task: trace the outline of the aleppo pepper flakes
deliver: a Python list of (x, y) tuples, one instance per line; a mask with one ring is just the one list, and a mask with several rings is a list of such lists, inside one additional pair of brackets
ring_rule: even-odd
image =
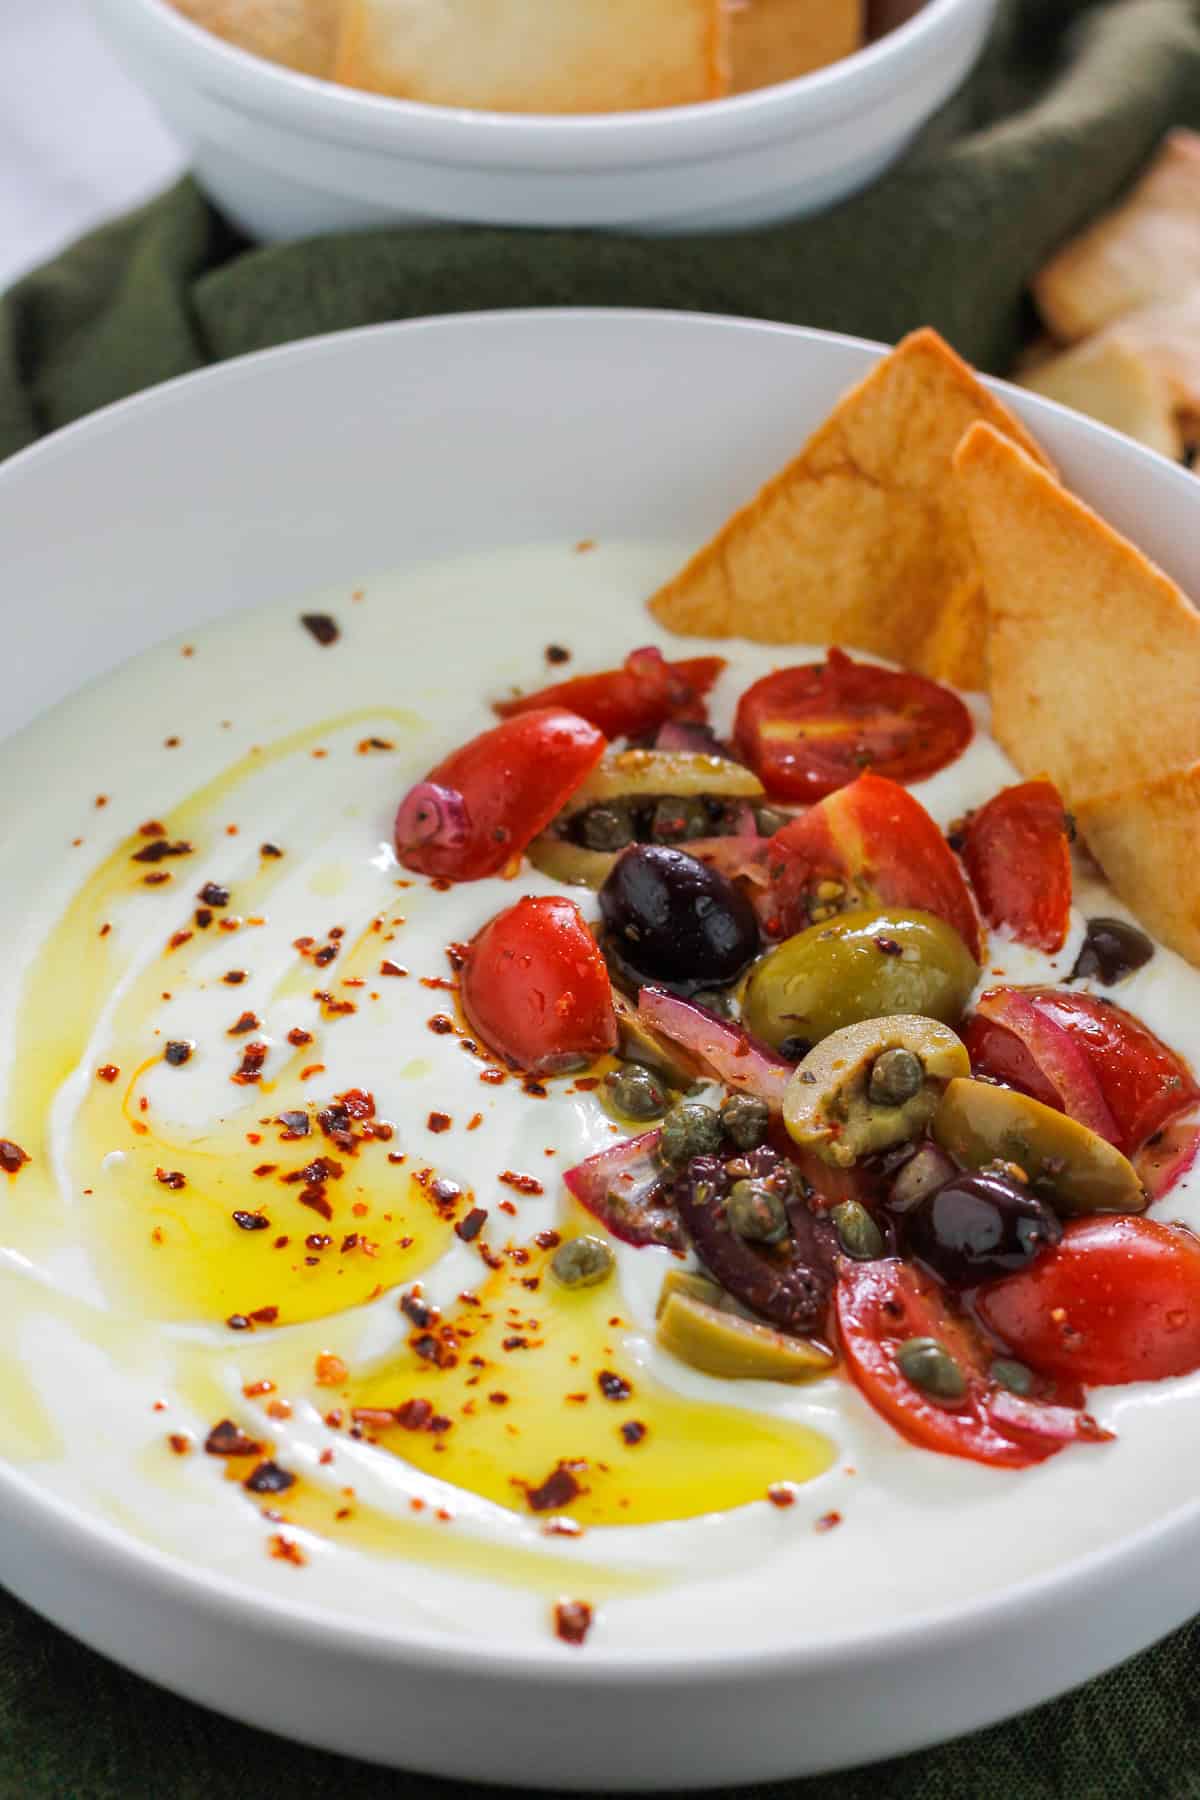
[(281, 1534), (273, 1534), (268, 1540), (268, 1553), (274, 1559), (284, 1561), (296, 1567), (303, 1567), (307, 1562), (307, 1558), (301, 1547), (294, 1541)]
[(230, 901), (230, 890), (226, 887), (210, 880), (199, 891), (197, 897), (203, 905), (212, 908), (220, 909), (228, 906)]
[(257, 1494), (277, 1494), (285, 1492), (296, 1484), (297, 1477), (271, 1460), (260, 1462), (242, 1484), (247, 1491)]
[(586, 1468), (586, 1463), (562, 1460), (539, 1486), (526, 1489), (526, 1496), (529, 1507), (533, 1512), (556, 1511), (566, 1506), (587, 1491), (577, 1478)]
[(187, 1040), (171, 1040), (165, 1045), (164, 1056), (165, 1060), (170, 1066), (179, 1067), (188, 1062), (193, 1052), (194, 1044)]
[(185, 1175), (179, 1170), (168, 1170), (158, 1167), (155, 1171), (156, 1180), (161, 1184), (174, 1191), (182, 1190), (187, 1184)]
[(307, 613), (300, 616), (300, 622), (320, 646), (327, 647), (336, 642), (341, 634), (339, 625), (331, 615), (324, 613)]
[(454, 1231), (461, 1241), (469, 1243), (477, 1238), (488, 1216), (486, 1208), (475, 1207), (462, 1219), (455, 1224)]
[(28, 1154), (17, 1144), (11, 1140), (0, 1138), (0, 1170), (14, 1177), (25, 1164), (31, 1160)]
[(194, 845), (186, 840), (169, 841), (165, 835), (154, 838), (131, 856), (131, 860), (144, 864), (157, 864), (165, 859), (186, 856), (194, 853)]
[(248, 1085), (256, 1083), (261, 1079), (262, 1068), (268, 1054), (268, 1046), (261, 1042), (254, 1042), (245, 1047), (239, 1067), (231, 1076), (231, 1080), (240, 1085)]
[(222, 1457), (245, 1457), (262, 1454), (263, 1444), (245, 1435), (233, 1420), (227, 1418), (218, 1422), (210, 1431), (205, 1442), (205, 1451), (210, 1455)]
[(602, 1395), (607, 1399), (614, 1402), (623, 1402), (631, 1397), (632, 1389), (629, 1383), (616, 1373), (604, 1369), (597, 1374), (597, 1384)]
[(237, 1210), (232, 1213), (233, 1222), (243, 1231), (254, 1232), (270, 1228), (270, 1220), (262, 1214)]
[(594, 1620), (594, 1611), (589, 1603), (581, 1601), (560, 1601), (554, 1608), (554, 1623), (555, 1633), (562, 1642), (575, 1647), (582, 1646), (585, 1641)]

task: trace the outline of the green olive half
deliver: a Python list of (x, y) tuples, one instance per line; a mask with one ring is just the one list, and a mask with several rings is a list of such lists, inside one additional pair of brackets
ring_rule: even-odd
[(711, 1285), (699, 1279), (693, 1288), (682, 1281), (666, 1288), (659, 1307), (657, 1341), (691, 1367), (725, 1379), (807, 1380), (828, 1372), (837, 1360), (830, 1348), (817, 1340), (795, 1337), (716, 1305), (701, 1295)]
[(778, 1049), (796, 1038), (812, 1045), (848, 1025), (893, 1014), (919, 1015), (949, 1023), (959, 1019), (978, 976), (978, 968), (957, 931), (933, 915), (922, 911), (890, 911), (858, 907), (785, 940), (753, 966), (743, 996), (743, 1019), (751, 1031)]
[(967, 1079), (953, 1079), (946, 1089), (933, 1120), (932, 1133), (940, 1145), (965, 1166), (978, 1169), (997, 1162), (1016, 1166), (1027, 1183), (1061, 1213), (1141, 1212), (1147, 1204), (1147, 1196), (1132, 1165), (1113, 1145), (1062, 1113), (1012, 1089)]
[(599, 803), (620, 798), (711, 795), (724, 798), (762, 799), (764, 790), (757, 776), (749, 768), (720, 756), (698, 752), (631, 749), (607, 753), (568, 802), (560, 816), (566, 818)]
[[(835, 1167), (850, 1167), (861, 1158), (916, 1137), (926, 1129), (938, 1109), (946, 1084), (970, 1073), (967, 1050), (955, 1033), (938, 1020), (912, 1015), (898, 1015), (859, 1022), (830, 1034), (803, 1059), (784, 1092), (784, 1121), (791, 1138)], [(898, 1069), (919, 1071), (919, 1077), (898, 1085), (892, 1077)]]

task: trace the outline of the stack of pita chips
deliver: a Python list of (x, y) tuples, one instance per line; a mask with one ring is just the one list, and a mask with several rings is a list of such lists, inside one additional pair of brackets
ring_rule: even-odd
[(937, 678), (990, 692), (994, 735), (1024, 776), (1048, 775), (1057, 783), (1113, 889), (1154, 934), (1195, 963), (1200, 959), (1200, 617), (1170, 579), (1063, 487), (1040, 448), (934, 332), (921, 331), (908, 338), (844, 399), (803, 448), (649, 603), (660, 624), (685, 633), (779, 643), (834, 643), (880, 655)]
[(483, 110), (569, 114), (652, 108), (704, 101), (805, 74), (851, 53), (863, 42), (863, 0), (629, 0), (173, 0), (182, 13), (235, 45), (294, 69), (388, 96)]
[(1200, 135), (1179, 129), (1168, 136), (1152, 166), (1124, 202), (1060, 251), (1033, 284), (1034, 296), (1052, 339), (1036, 348), (1021, 384), (1110, 424), (1176, 460), (1200, 441)]

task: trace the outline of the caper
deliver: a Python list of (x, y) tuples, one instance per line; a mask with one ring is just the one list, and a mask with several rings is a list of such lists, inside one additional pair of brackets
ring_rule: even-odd
[(709, 813), (701, 798), (678, 796), (659, 799), (654, 806), (650, 821), (649, 836), (655, 842), (671, 844), (696, 840), (713, 834)]
[(606, 1241), (596, 1236), (584, 1235), (563, 1242), (556, 1250), (550, 1264), (550, 1272), (560, 1284), (568, 1288), (583, 1288), (599, 1285), (610, 1276), (615, 1266), (614, 1252)]
[(830, 1217), (837, 1231), (842, 1248), (852, 1259), (865, 1261), (880, 1258), (884, 1251), (883, 1237), (878, 1226), (865, 1206), (854, 1200), (847, 1200), (833, 1207)]
[(720, 1149), (723, 1133), (720, 1117), (716, 1110), (703, 1103), (692, 1100), (682, 1100), (668, 1111), (661, 1126), (659, 1153), (662, 1160), (672, 1167), (682, 1167), (695, 1156), (715, 1155)]
[(735, 1182), (726, 1201), (726, 1217), (730, 1226), (737, 1235), (748, 1240), (765, 1244), (778, 1244), (789, 1234), (788, 1216), (783, 1198), (767, 1181), (746, 1177)]
[(924, 1336), (907, 1339), (896, 1350), (896, 1359), (902, 1373), (912, 1385), (936, 1398), (949, 1400), (960, 1399), (966, 1392), (966, 1379), (957, 1361), (936, 1338)]
[(597, 851), (613, 852), (632, 842), (635, 835), (633, 820), (629, 807), (619, 800), (591, 806), (582, 816), (579, 827), (580, 838), (587, 848)]
[(1011, 1392), (1024, 1396), (1032, 1392), (1034, 1384), (1034, 1373), (1024, 1364), (1010, 1358), (998, 1358), (991, 1363), (989, 1372), (993, 1380)]
[(835, 1365), (835, 1354), (822, 1341), (794, 1335), (709, 1304), (691, 1292), (677, 1288), (667, 1294), (658, 1312), (657, 1342), (687, 1364), (705, 1373), (727, 1379), (809, 1380), (828, 1372)]
[(919, 1057), (911, 1051), (899, 1046), (882, 1052), (872, 1066), (867, 1092), (871, 1102), (878, 1105), (899, 1106), (913, 1098), (919, 1093), (924, 1081), (924, 1069)]
[(759, 1147), (766, 1141), (770, 1116), (769, 1109), (764, 1101), (747, 1094), (730, 1094), (720, 1107), (720, 1117), (725, 1134), (739, 1150), (749, 1151)]
[(613, 1108), (629, 1119), (643, 1121), (658, 1118), (667, 1110), (668, 1098), (665, 1086), (651, 1070), (639, 1064), (630, 1062), (609, 1073), (605, 1078), (606, 1094)]

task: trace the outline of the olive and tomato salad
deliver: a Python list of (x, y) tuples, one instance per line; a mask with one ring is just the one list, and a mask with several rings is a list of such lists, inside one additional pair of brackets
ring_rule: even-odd
[[(1010, 785), (944, 834), (908, 787), (958, 759), (973, 737), (972, 717), (956, 694), (925, 678), (854, 661), (842, 651), (762, 677), (741, 694), (728, 744), (709, 725), (706, 699), (725, 665), (717, 656), (673, 662), (645, 647), (614, 671), (579, 676), (495, 707), (501, 722), (445, 758), (400, 803), (394, 836), (402, 865), (445, 882), (516, 872), (523, 857), (565, 889), (592, 889), (599, 915), (591, 924), (569, 891), (517, 901), (481, 924), (462, 965), (461, 1005), (473, 1031), (508, 1064), (539, 1077), (597, 1068), (601, 1101), (629, 1135), (567, 1172), (567, 1188), (614, 1238), (677, 1253), (659, 1297), (658, 1341), (695, 1367), (721, 1377), (806, 1381), (841, 1362), (868, 1403), (913, 1444), (997, 1466), (1023, 1468), (1074, 1442), (1107, 1437), (1084, 1407), (1086, 1386), (1160, 1379), (1200, 1368), (1200, 1238), (1143, 1214), (1193, 1162), (1200, 1139), (1193, 1072), (1109, 992), (1155, 953), (1150, 939), (1123, 920), (1093, 918), (1072, 974), (1057, 985), (979, 987), (989, 928), (1047, 955), (1064, 948), (1072, 909), (1072, 824), (1050, 780)], [(583, 1237), (559, 1273), (562, 1280), (604, 1280), (614, 1265), (605, 1239)]]

